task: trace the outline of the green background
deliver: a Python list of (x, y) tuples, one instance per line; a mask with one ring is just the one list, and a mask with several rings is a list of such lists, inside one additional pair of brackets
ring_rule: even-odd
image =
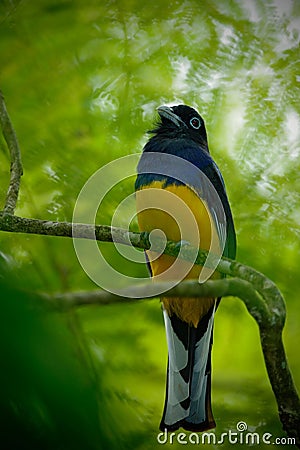
[[(114, 1), (46, 0), (0, 1), (0, 85), (21, 146), (24, 172), (16, 215), (71, 222), (76, 199), (85, 182), (98, 169), (116, 158), (141, 151), (156, 117), (155, 109), (158, 105), (185, 103), (196, 107), (205, 119), (211, 153), (223, 173), (235, 221), (238, 241), (238, 260), (263, 272), (277, 284), (286, 299), (287, 313), (284, 342), (296, 385), (300, 386), (299, 327), (299, 208), (300, 74), (299, 50), (300, 4), (297, 0), (158, 1), (118, 0)], [(167, 351), (159, 300), (154, 300), (119, 306), (82, 308), (70, 313), (52, 314), (37, 307), (38, 300), (30, 292), (65, 292), (97, 288), (83, 271), (76, 257), (71, 239), (0, 233), (1, 282), (1, 432), (7, 448), (79, 449), (125, 448), (149, 449), (161, 447), (156, 440), (164, 400)], [(213, 409), (217, 424), (216, 435), (235, 429), (238, 421), (246, 421), (249, 431), (268, 432), (275, 437), (285, 436), (277, 416), (276, 406), (264, 366), (256, 324), (238, 299), (223, 299), (216, 317), (213, 357)], [(109, 224), (117, 204), (134, 190), (132, 178), (111, 192), (98, 213), (97, 223)], [(101, 247), (107, 259), (116, 269), (133, 277), (146, 276), (146, 268), (140, 264), (125, 264), (110, 243)], [(9, 178), (9, 157), (2, 136), (0, 142), (0, 205), (4, 204)], [(228, 442), (213, 448), (233, 448)], [(164, 448), (182, 448), (175, 444), (165, 444)]]

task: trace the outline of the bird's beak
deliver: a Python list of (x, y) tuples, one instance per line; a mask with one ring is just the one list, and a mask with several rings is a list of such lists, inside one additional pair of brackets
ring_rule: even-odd
[(159, 114), (161, 118), (165, 118), (173, 122), (177, 127), (184, 126), (186, 127), (186, 125), (173, 111), (171, 107), (165, 106), (160, 106), (157, 108), (158, 114)]

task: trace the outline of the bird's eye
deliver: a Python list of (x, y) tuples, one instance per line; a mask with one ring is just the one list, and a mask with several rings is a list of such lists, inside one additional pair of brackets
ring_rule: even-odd
[(190, 121), (190, 125), (195, 129), (199, 129), (201, 125), (201, 124), (200, 120), (196, 117), (193, 117)]

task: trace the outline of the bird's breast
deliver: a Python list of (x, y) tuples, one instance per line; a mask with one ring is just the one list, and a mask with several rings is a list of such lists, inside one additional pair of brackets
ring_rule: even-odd
[[(143, 185), (136, 193), (136, 201), (139, 227), (141, 231), (152, 232), (159, 230), (165, 234), (167, 240), (178, 241), (188, 241), (192, 246), (217, 253), (220, 245), (215, 225), (206, 202), (190, 187), (182, 184), (170, 184), (164, 179), (158, 181), (152, 181), (147, 185)], [(181, 259), (174, 264), (176, 258), (163, 254), (159, 257), (153, 252), (147, 251), (153, 276), (165, 281), (169, 280), (198, 279), (201, 270), (206, 270), (198, 265), (192, 265), (188, 262)], [(214, 299), (176, 299), (166, 298), (162, 300), (170, 316), (173, 312), (183, 320), (196, 326), (200, 319), (208, 310), (214, 302)]]

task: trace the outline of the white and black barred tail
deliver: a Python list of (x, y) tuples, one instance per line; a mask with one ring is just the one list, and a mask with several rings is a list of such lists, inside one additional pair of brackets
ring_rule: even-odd
[(159, 428), (163, 431), (167, 430), (172, 431), (176, 430), (180, 427), (192, 431), (204, 431), (215, 427), (215, 422), (212, 414), (211, 405), (211, 356), (212, 338), (215, 304), (209, 310), (206, 315), (202, 317), (196, 328), (182, 321), (175, 315), (169, 316), (164, 309), (164, 316), (168, 347), (168, 366), (166, 392), (165, 404), (162, 419)]

